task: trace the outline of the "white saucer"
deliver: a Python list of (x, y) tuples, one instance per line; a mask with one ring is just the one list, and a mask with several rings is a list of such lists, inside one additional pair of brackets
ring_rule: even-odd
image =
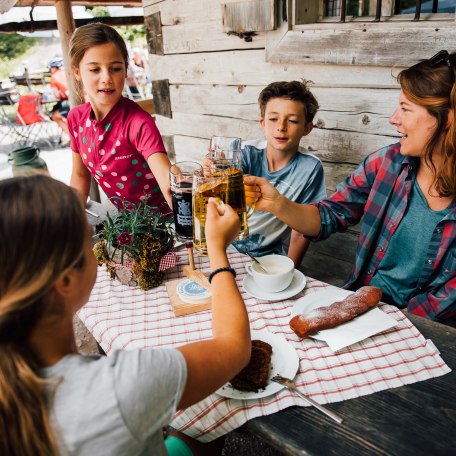
[(263, 290), (255, 283), (253, 278), (249, 275), (246, 276), (243, 281), (243, 287), (246, 293), (258, 299), (270, 301), (278, 301), (290, 298), (294, 296), (304, 289), (306, 282), (306, 277), (300, 270), (295, 269), (292, 281), (287, 288), (279, 292), (268, 292)]

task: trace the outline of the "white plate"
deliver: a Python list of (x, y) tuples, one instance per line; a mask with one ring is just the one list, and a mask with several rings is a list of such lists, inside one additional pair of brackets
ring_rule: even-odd
[[(285, 338), (265, 330), (262, 331), (252, 330), (251, 335), (252, 340), (261, 340), (268, 343), (272, 346), (271, 367), (269, 379), (278, 374), (293, 379), (298, 371), (299, 365), (299, 358), (295, 349)], [(274, 394), (284, 388), (284, 386), (275, 382), (269, 381), (265, 389), (255, 392), (240, 391), (232, 387), (229, 382), (216, 391), (216, 394), (229, 398), (242, 400), (247, 399), (256, 399), (268, 396)]]
[(248, 275), (243, 279), (243, 287), (246, 293), (258, 299), (272, 301), (278, 301), (290, 298), (294, 296), (304, 289), (306, 282), (306, 277), (300, 270), (295, 269), (293, 278), (289, 286), (285, 289), (279, 292), (268, 292), (261, 289), (255, 282), (252, 276)]
[[(387, 330), (397, 325), (397, 321), (377, 307), (375, 307), (351, 320), (331, 329), (322, 330), (310, 336), (315, 339), (325, 341), (333, 351), (337, 351), (379, 333)], [(337, 301), (341, 301), (354, 292), (342, 289), (330, 289), (311, 293), (299, 299), (294, 303), (291, 314), (291, 317), (301, 314), (305, 316), (316, 308), (328, 306)]]
[(332, 289), (328, 290), (322, 290), (314, 293), (310, 293), (296, 301), (293, 306), (291, 313), (291, 318), (297, 315), (301, 314), (305, 316), (313, 310), (319, 307), (323, 307), (328, 306), (337, 301), (342, 300), (353, 293), (353, 291), (342, 289)]

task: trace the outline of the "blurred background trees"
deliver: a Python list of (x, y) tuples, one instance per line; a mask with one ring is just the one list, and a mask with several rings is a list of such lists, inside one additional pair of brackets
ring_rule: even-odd
[[(0, 81), (7, 78), (14, 73), (22, 72), (24, 63), (28, 61), (33, 69), (33, 54), (41, 52), (42, 47), (49, 43), (51, 45), (53, 41), (49, 38), (35, 37), (30, 37), (20, 34), (0, 33)], [(144, 25), (136, 25), (134, 26), (120, 26), (116, 28), (125, 40), (130, 48), (137, 47), (146, 48), (146, 34)], [(110, 17), (110, 12), (107, 7), (99, 6), (94, 7), (85, 7), (86, 12), (95, 17)], [(42, 61), (40, 66), (45, 67), (47, 62)]]

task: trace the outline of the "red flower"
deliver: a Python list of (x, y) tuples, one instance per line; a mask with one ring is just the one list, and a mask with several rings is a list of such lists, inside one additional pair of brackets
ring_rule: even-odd
[(119, 245), (124, 246), (126, 246), (130, 244), (132, 239), (132, 235), (131, 234), (126, 232), (122, 232), (117, 238)]

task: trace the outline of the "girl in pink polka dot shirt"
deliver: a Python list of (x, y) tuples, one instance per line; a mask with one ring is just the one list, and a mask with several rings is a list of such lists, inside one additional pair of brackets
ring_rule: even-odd
[(89, 193), (91, 176), (116, 206), (121, 208), (124, 200), (135, 204), (147, 197), (150, 205), (158, 207), (161, 212), (170, 212), (171, 203), (168, 172), (171, 165), (160, 134), (151, 116), (143, 110), (133, 101), (122, 96), (128, 66), (128, 52), (124, 41), (115, 29), (103, 24), (95, 23), (77, 28), (70, 41), (70, 59), (76, 83), (86, 92), (89, 102), (72, 109), (67, 117), (73, 153), (73, 166), (71, 180), (71, 185), (81, 193), (84, 203)]

